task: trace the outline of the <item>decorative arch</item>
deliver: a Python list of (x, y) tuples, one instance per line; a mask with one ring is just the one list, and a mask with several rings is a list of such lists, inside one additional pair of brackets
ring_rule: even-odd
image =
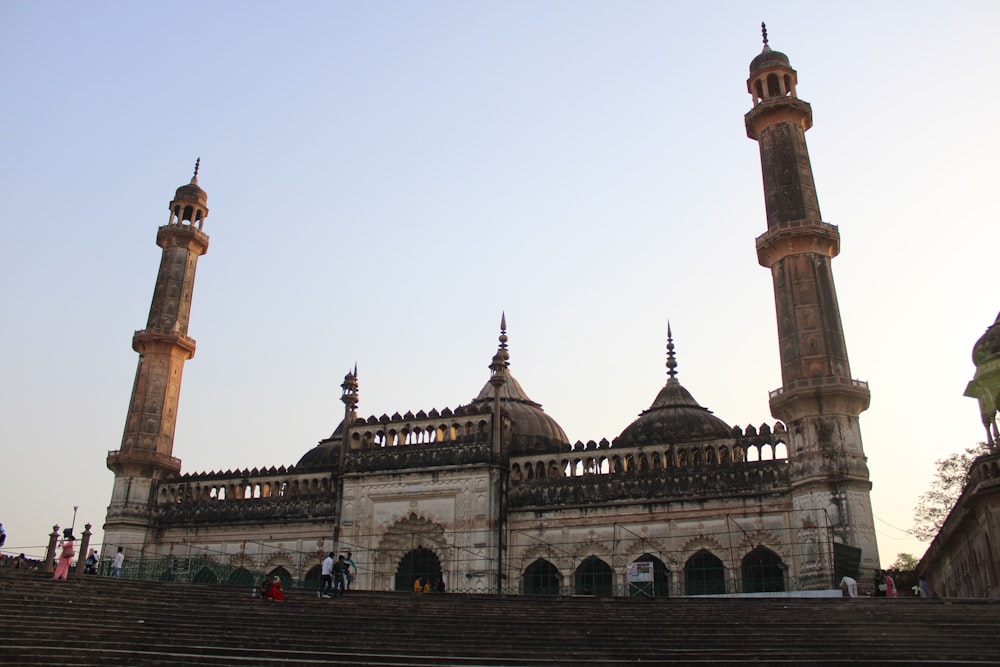
[(209, 567), (202, 567), (192, 578), (192, 583), (201, 584), (214, 584), (219, 583), (218, 578), (214, 572)]
[(429, 583), (433, 586), (442, 579), (442, 572), (439, 557), (431, 550), (421, 546), (408, 552), (400, 561), (395, 574), (394, 583), (394, 591), (413, 591), (415, 582), (419, 577), (425, 584)]
[(699, 595), (722, 594), (726, 592), (725, 577), (725, 568), (722, 560), (707, 550), (702, 549), (689, 558), (685, 565), (684, 571), (685, 579), (685, 595)]
[(539, 558), (533, 562), (523, 571), (521, 588), (524, 594), (545, 595), (556, 595), (560, 594), (562, 577), (559, 571), (552, 563), (545, 559)]
[[(402, 559), (413, 550), (421, 548), (440, 554), (446, 553), (450, 546), (447, 540), (443, 526), (427, 518), (411, 513), (409, 516), (398, 520), (389, 527), (381, 539), (376, 550), (373, 564), (374, 590), (394, 590), (396, 585), (396, 576)], [(439, 573), (447, 582), (447, 567)], [(412, 588), (412, 580), (408, 583)]]
[(592, 555), (583, 560), (577, 568), (574, 574), (574, 594), (579, 595), (609, 596), (613, 595), (613, 570), (604, 560)]
[(743, 592), (747, 593), (768, 592), (779, 592), (785, 590), (784, 578), (785, 566), (780, 557), (773, 551), (763, 546), (759, 546), (743, 557), (741, 565), (743, 582)]

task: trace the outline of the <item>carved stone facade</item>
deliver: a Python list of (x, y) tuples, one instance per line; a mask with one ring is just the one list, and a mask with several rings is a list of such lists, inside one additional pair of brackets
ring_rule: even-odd
[[(760, 141), (769, 231), (757, 240), (758, 260), (773, 272), (784, 385), (770, 394), (774, 423), (736, 428), (701, 406), (679, 382), (672, 331), (667, 327), (667, 381), (650, 405), (613, 440), (570, 443), (561, 427), (531, 399), (510, 372), (505, 317), (488, 381), (468, 404), (452, 409), (359, 418), (357, 370), (348, 373), (342, 386), (345, 417), (332, 433), (291, 467), (183, 474), (171, 448), (181, 365), (195, 350), (186, 333), (195, 261), (208, 245), (201, 228), (207, 199), (194, 180), (171, 201), (171, 219), (157, 239), (189, 239), (188, 245), (165, 243), (147, 331), (136, 333), (141, 360), (122, 449), (109, 453), (108, 465), (117, 475), (106, 527), (105, 548), (113, 552), (120, 543), (131, 558), (199, 558), (246, 572), (279, 571), (297, 582), (312, 582), (327, 551), (354, 552), (357, 588), (410, 590), (415, 580), (444, 581), (449, 590), (549, 594), (681, 595), (766, 592), (833, 588), (843, 573), (867, 580), (878, 565), (858, 416), (868, 405), (868, 385), (851, 378), (830, 263), (839, 250), (838, 229), (821, 221), (803, 132), (812, 122), (809, 106), (795, 97), (796, 75), (783, 54), (765, 50), (753, 62), (748, 86), (755, 103), (746, 120), (749, 136)], [(148, 383), (167, 386), (166, 394), (146, 391)]]

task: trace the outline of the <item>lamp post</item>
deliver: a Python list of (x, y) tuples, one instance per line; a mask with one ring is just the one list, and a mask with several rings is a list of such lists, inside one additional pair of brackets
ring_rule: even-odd
[(78, 509), (79, 506), (74, 506), (73, 520), (72, 520), (70, 533), (71, 535), (74, 533), (75, 525), (75, 521)]

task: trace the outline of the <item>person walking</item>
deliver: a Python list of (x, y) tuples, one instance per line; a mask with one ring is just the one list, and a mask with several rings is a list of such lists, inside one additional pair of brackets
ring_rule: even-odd
[(53, 580), (67, 580), (68, 573), (72, 559), (75, 554), (75, 539), (72, 533), (72, 529), (65, 529), (63, 533), (64, 537), (60, 545), (61, 549), (59, 561), (54, 573)]
[(334, 590), (333, 588), (333, 597), (344, 597), (347, 566), (343, 555), (341, 554), (338, 558), (337, 562), (333, 563), (332, 569)]
[(333, 552), (331, 552), (323, 560), (321, 566), (321, 581), (317, 596), (321, 598), (330, 598), (330, 592), (333, 586), (333, 573), (334, 567)]
[(123, 547), (119, 546), (112, 560), (111, 571), (111, 577), (118, 578), (120, 575), (124, 560)]

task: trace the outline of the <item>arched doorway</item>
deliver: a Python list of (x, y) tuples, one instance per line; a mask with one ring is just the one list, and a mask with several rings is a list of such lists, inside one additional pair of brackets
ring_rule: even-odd
[(574, 578), (574, 594), (582, 595), (608, 596), (613, 595), (613, 573), (611, 567), (597, 556), (590, 556), (583, 561), (577, 569)]
[[(636, 558), (634, 562), (639, 562), (652, 563), (653, 567), (653, 580), (651, 593), (653, 597), (665, 597), (669, 596), (669, 572), (665, 564), (659, 558), (647, 553), (643, 553), (640, 557)], [(647, 587), (640, 587), (629, 585), (629, 591), (630, 595), (646, 595), (650, 593)]]
[(766, 592), (779, 592), (785, 590), (784, 581), (784, 567), (781, 559), (775, 552), (765, 547), (761, 546), (756, 548), (745, 556), (742, 561), (743, 591), (747, 593)]
[(227, 584), (243, 586), (252, 586), (255, 582), (255, 577), (250, 571), (244, 568), (239, 568), (232, 571), (227, 579)]
[(425, 583), (429, 581), (433, 586), (442, 579), (442, 573), (439, 558), (433, 551), (422, 547), (410, 551), (402, 558), (396, 571), (394, 590), (399, 591), (412, 591), (414, 582), (419, 576)]
[(557, 568), (546, 559), (537, 559), (526, 568), (522, 576), (522, 588), (524, 594), (549, 595), (559, 595), (561, 587), (561, 576)]
[(710, 552), (706, 550), (701, 550), (692, 556), (685, 565), (685, 595), (699, 595), (722, 594), (726, 593), (725, 578), (725, 569), (721, 560)]

